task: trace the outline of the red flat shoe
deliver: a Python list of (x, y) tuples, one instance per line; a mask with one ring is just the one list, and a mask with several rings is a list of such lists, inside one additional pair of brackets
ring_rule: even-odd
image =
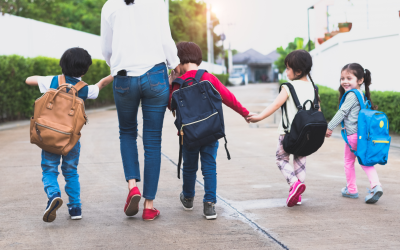
[(160, 215), (160, 211), (155, 208), (151, 209), (145, 209), (143, 210), (143, 214), (142, 216), (143, 220), (147, 221), (151, 221), (158, 217)]
[(138, 188), (136, 187), (135, 187), (131, 189), (128, 195), (124, 209), (125, 214), (128, 216), (133, 216), (137, 214), (139, 210), (139, 202), (141, 198), (141, 194)]

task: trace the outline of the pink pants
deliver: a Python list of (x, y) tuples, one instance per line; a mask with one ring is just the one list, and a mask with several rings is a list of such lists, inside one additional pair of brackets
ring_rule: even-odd
[[(345, 143), (344, 162), (344, 168), (346, 176), (347, 182), (347, 187), (349, 192), (352, 193), (358, 193), (356, 182), (355, 166), (354, 165), (356, 157), (350, 150), (349, 146)], [(379, 181), (378, 175), (376, 169), (372, 166), (365, 166), (361, 165), (361, 166), (367, 175), (371, 186), (371, 189), (377, 185), (381, 185)], [(349, 143), (354, 151), (357, 149), (357, 134), (353, 134), (348, 136), (347, 136)]]

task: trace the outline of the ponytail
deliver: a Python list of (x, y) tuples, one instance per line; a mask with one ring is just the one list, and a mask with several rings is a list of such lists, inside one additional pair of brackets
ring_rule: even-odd
[(136, 0), (124, 0), (126, 4), (126, 5), (133, 4), (134, 4), (134, 1)]
[[(316, 92), (317, 89), (311, 77), (310, 73), (308, 73), (308, 76), (311, 81), (313, 85), (314, 91), (315, 89), (315, 94), (318, 101), (319, 102), (318, 104), (319, 106), (321, 101), (317, 91)], [(315, 103), (314, 105), (316, 105)]]
[(365, 69), (364, 78), (365, 90), (365, 94), (367, 98), (371, 103), (371, 107), (373, 110), (377, 110), (378, 106), (374, 105), (371, 98), (369, 86), (371, 85), (371, 72), (367, 69)]

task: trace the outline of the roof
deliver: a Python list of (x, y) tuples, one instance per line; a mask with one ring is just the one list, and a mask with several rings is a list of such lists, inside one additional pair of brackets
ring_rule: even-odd
[(253, 49), (250, 49), (242, 53), (237, 54), (233, 56), (233, 64), (242, 64), (253, 65), (272, 64), (278, 59), (280, 55), (275, 51), (273, 51), (267, 55), (264, 55), (257, 51)]

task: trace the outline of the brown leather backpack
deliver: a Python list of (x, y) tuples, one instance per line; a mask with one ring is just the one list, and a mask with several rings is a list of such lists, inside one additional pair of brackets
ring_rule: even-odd
[[(87, 119), (85, 112), (84, 102), (81, 98), (77, 97), (78, 91), (87, 85), (85, 82), (81, 81), (74, 85), (70, 84), (66, 84), (64, 75), (58, 76), (59, 86), (57, 89), (50, 89), (34, 102), (34, 115), (31, 119), (30, 128), (30, 137), (31, 143), (36, 145), (44, 150), (52, 153), (66, 156), (69, 152), (76, 144), (81, 136), (80, 132), (82, 128), (86, 123)], [(67, 94), (66, 90), (67, 88), (71, 89)]]

